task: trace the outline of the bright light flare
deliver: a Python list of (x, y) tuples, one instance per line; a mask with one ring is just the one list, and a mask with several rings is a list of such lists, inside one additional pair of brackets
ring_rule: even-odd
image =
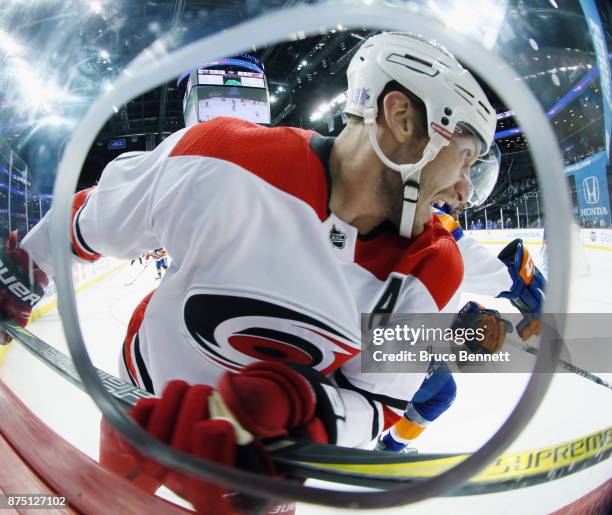
[(427, 0), (427, 6), (447, 27), (477, 39), (488, 49), (493, 48), (499, 32), (503, 23), (507, 9), (507, 0), (474, 0), (467, 2), (460, 0)]
[(93, 1), (89, 3), (90, 10), (95, 14), (101, 14), (103, 11), (103, 7), (100, 3), (96, 1)]
[(342, 103), (346, 101), (346, 95), (344, 92), (335, 97), (333, 101), (334, 104), (338, 104)]
[(24, 111), (39, 111), (50, 112), (53, 106), (61, 103), (74, 101), (74, 96), (61, 88), (50, 78), (40, 74), (38, 69), (30, 63), (23, 59), (18, 57), (11, 59), (10, 74), (12, 78), (17, 84), (16, 90), (20, 94), (19, 104)]
[(71, 123), (68, 119), (63, 118), (56, 114), (52, 114), (42, 118), (37, 121), (37, 126), (45, 125), (49, 125), (57, 127), (65, 125), (71, 125)]
[(4, 53), (10, 57), (21, 56), (24, 52), (24, 47), (14, 39), (11, 35), (4, 31), (0, 29), (0, 52)]
[(320, 120), (324, 115), (330, 112), (333, 108), (346, 102), (346, 94), (347, 93), (343, 92), (338, 94), (334, 99), (328, 102), (322, 102), (315, 111), (310, 117), (310, 121), (312, 122)]

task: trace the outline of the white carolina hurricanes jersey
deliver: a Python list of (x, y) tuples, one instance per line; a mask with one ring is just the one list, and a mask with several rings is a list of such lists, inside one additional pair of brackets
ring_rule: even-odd
[[(73, 252), (81, 258), (91, 260), (103, 254), (132, 260), (149, 249), (164, 248), (173, 260), (162, 282), (151, 296), (136, 335), (125, 344), (122, 363), (125, 376), (138, 386), (159, 394), (167, 380), (180, 378), (192, 383), (216, 384), (221, 375), (259, 360), (282, 360), (311, 366), (336, 380), (347, 408), (347, 427), (340, 444), (359, 446), (394, 421), (424, 379), (420, 374), (362, 374), (359, 365), (361, 313), (428, 313), (456, 309), (463, 268), (457, 244), (434, 216), (421, 235), (411, 240), (400, 238), (394, 228), (385, 224), (364, 237), (328, 210), (331, 183), (327, 166), (334, 139), (295, 128), (266, 128), (237, 119), (219, 118), (174, 133), (150, 153), (119, 157), (106, 167), (97, 187), (75, 195), (73, 227)], [(52, 275), (47, 215), (24, 239), (23, 246), (42, 269)]]

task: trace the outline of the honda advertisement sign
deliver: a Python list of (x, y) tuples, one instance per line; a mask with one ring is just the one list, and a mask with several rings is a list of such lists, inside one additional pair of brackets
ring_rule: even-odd
[(606, 151), (602, 151), (566, 168), (567, 174), (573, 176), (575, 180), (578, 205), (578, 216), (585, 221), (589, 221), (593, 222), (598, 226), (608, 226), (610, 223), (610, 205), (606, 172), (606, 168), (607, 158)]

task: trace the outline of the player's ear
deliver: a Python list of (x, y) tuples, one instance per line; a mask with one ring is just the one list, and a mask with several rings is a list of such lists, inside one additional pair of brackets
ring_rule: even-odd
[(412, 100), (405, 94), (399, 91), (391, 91), (385, 95), (382, 104), (382, 116), (386, 125), (394, 138), (399, 144), (403, 144), (412, 140), (417, 140), (421, 138), (422, 129), (421, 112)]

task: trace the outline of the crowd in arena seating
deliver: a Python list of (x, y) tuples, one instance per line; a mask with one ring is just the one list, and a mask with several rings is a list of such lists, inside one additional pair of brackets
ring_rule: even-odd
[(522, 179), (522, 180), (510, 182), (507, 188), (494, 196), (491, 197), (490, 202), (493, 204), (505, 204), (514, 202), (525, 194), (537, 189), (537, 181), (534, 176), (533, 178)]
[[(501, 219), (493, 220), (487, 220), (485, 224), (481, 218), (478, 218), (473, 220), (469, 223), (467, 228), (470, 230), (481, 230), (485, 229), (489, 230), (500, 229), (511, 229), (515, 228), (515, 224), (511, 218), (507, 218), (502, 227)], [(612, 227), (612, 224), (607, 224), (603, 218), (595, 217), (581, 217), (576, 220), (577, 225), (582, 228), (608, 228)], [(544, 226), (542, 220), (539, 218), (530, 223), (530, 228), (543, 228)]]
[(570, 152), (564, 155), (564, 165), (570, 165), (576, 163), (585, 159), (591, 155), (595, 153), (603, 151), (606, 147), (600, 146), (596, 148), (592, 146), (588, 151), (584, 152), (578, 152), (574, 153)]
[[(517, 227), (523, 227), (523, 204), (527, 205), (533, 200), (534, 194), (540, 195), (538, 184), (536, 177), (531, 177), (518, 180), (511, 180), (504, 185), (499, 183), (496, 187), (494, 193), (487, 201), (488, 217), (485, 216), (483, 208), (472, 212), (468, 211), (467, 216), (470, 220), (467, 224), (467, 229), (474, 230), (511, 229)], [(612, 223), (608, 224), (602, 217), (595, 216), (591, 217), (582, 217), (575, 220), (581, 228), (601, 228), (612, 227)], [(565, 158), (565, 164), (569, 165), (585, 159), (594, 153), (602, 151), (604, 147), (591, 147), (588, 151), (577, 153), (566, 153)], [(518, 206), (521, 212), (519, 225), (517, 225), (514, 214), (504, 221), (493, 218), (497, 206), (505, 208), (504, 218), (508, 208), (514, 209)], [(543, 223), (538, 212), (533, 203), (526, 218), (530, 228), (543, 228)]]
[(606, 224), (604, 218), (594, 217), (580, 217), (577, 221), (578, 225), (583, 228), (603, 228), (612, 227), (612, 225)]
[(497, 229), (510, 229), (514, 228), (514, 224), (511, 218), (508, 217), (503, 224), (501, 219), (496, 220), (487, 220), (485, 228), (485, 226), (480, 218), (474, 220), (469, 224), (468, 229), (473, 230), (477, 230), (486, 229), (490, 230)]

